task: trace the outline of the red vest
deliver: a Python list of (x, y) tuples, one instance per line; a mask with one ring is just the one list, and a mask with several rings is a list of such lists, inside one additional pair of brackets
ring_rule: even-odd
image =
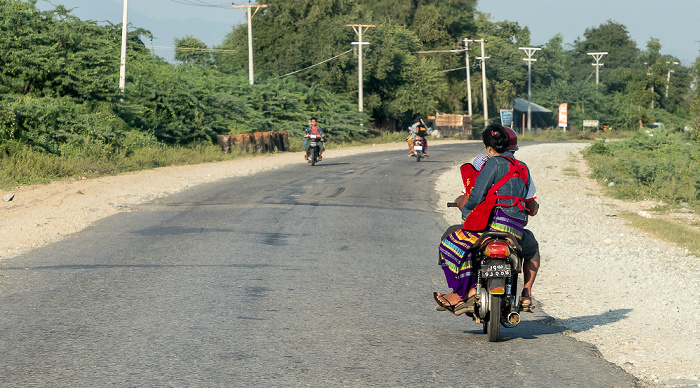
[[(505, 157), (510, 163), (510, 167), (508, 172), (488, 190), (485, 200), (477, 205), (469, 214), (462, 228), (471, 231), (482, 231), (488, 228), (493, 209), (498, 206), (504, 207), (517, 206), (521, 210), (525, 210), (524, 202), (524, 198), (496, 194), (497, 190), (501, 188), (508, 180), (514, 177), (521, 179), (527, 185), (528, 173), (526, 166), (519, 163), (516, 159)], [(465, 188), (465, 194), (468, 199), (474, 186), (475, 180), (479, 173), (469, 162), (460, 167), (460, 170)], [(501, 199), (512, 199), (513, 203), (508, 205), (497, 202)]]

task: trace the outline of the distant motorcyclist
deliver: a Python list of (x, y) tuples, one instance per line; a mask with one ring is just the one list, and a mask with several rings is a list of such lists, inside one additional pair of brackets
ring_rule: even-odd
[(411, 126), (409, 135), (406, 139), (408, 144), (409, 150), (409, 155), (414, 155), (414, 146), (416, 137), (421, 137), (423, 140), (423, 156), (427, 158), (427, 141), (425, 137), (427, 133), (427, 127), (424, 122), (421, 116), (418, 116), (415, 122)]
[[(322, 139), (326, 136), (320, 126), (317, 125), (317, 119), (313, 116), (310, 121), (309, 127), (305, 131), (304, 137), (308, 139), (304, 143), (305, 151), (305, 159), (308, 160), (309, 158), (309, 146), (308, 137), (309, 139), (311, 135), (315, 135), (321, 139)], [(322, 160), (322, 155), (325, 149), (324, 144), (323, 146), (323, 141), (318, 142), (320, 148), (318, 158), (319, 161)]]

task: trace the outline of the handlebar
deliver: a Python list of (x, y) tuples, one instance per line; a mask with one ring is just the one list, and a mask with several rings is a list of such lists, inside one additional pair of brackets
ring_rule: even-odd
[(447, 206), (448, 208), (451, 207), (458, 207), (457, 203), (455, 202), (447, 202)]

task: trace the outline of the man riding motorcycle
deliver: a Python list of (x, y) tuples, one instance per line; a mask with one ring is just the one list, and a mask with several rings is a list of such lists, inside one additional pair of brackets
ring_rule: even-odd
[[(323, 139), (325, 135), (321, 127), (317, 125), (317, 119), (313, 116), (310, 121), (310, 126), (306, 129), (304, 137), (308, 139), (304, 141), (304, 146), (306, 154), (305, 155), (305, 159), (308, 160), (309, 158), (309, 144), (308, 140), (311, 135), (315, 135)], [(319, 161), (322, 160), (322, 155), (325, 149), (322, 141), (318, 143), (320, 144), (320, 148), (318, 158)]]

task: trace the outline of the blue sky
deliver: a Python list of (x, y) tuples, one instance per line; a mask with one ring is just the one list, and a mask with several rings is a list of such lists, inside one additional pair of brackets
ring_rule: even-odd
[[(493, 20), (511, 20), (530, 27), (533, 45), (544, 44), (557, 33), (563, 34), (566, 45), (583, 36), (585, 29), (597, 26), (609, 20), (624, 24), (639, 47), (643, 49), (651, 37), (661, 39), (662, 53), (677, 56), (685, 66), (690, 65), (700, 53), (700, 23), (696, 20), (700, 14), (700, 0), (542, 0), (479, 0), (478, 10), (491, 14)], [(130, 0), (129, 4), (129, 23), (136, 27), (149, 29), (155, 36), (152, 46), (172, 47), (174, 38), (180, 38), (189, 35), (195, 36), (211, 47), (220, 44), (236, 24), (244, 23), (245, 19), (241, 10), (229, 7), (232, 3), (219, 0)], [(123, 0), (50, 0), (54, 4), (74, 8), (74, 14), (84, 20), (109, 21), (116, 24), (121, 23)], [(170, 60), (174, 53), (171, 49), (155, 48), (155, 54)], [(47, 0), (39, 0), (38, 5), (42, 10), (52, 8)], [(188, 5), (182, 3), (216, 5), (212, 7)], [(240, 4), (247, 3), (239, 0)]]
[(562, 33), (565, 43), (570, 43), (582, 36), (587, 28), (595, 27), (609, 20), (625, 25), (631, 37), (640, 49), (645, 49), (649, 38), (658, 38), (662, 46), (661, 53), (676, 56), (687, 67), (700, 55), (700, 23), (697, 19), (700, 15), (700, 0), (537, 0), (519, 1), (509, 0), (479, 0), (478, 9), (483, 12), (490, 13), (494, 20), (509, 20), (516, 21), (521, 25), (527, 25), (531, 31), (531, 41), (533, 45), (544, 45), (555, 33)]

